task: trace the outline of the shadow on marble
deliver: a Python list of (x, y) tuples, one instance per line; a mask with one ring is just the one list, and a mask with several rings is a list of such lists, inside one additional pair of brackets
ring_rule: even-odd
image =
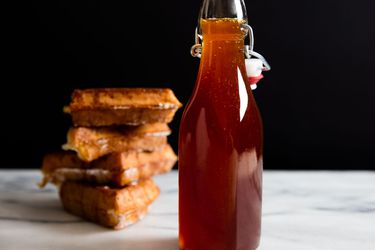
[(81, 240), (76, 238), (70, 240), (67, 237), (65, 241), (58, 241), (54, 243), (48, 245), (44, 244), (46, 243), (40, 244), (42, 242), (32, 245), (34, 246), (28, 249), (36, 249), (40, 250), (47, 249), (52, 249), (56, 250), (65, 249), (80, 249), (101, 250), (105, 249), (118, 250), (153, 250), (157, 249), (170, 250), (179, 250), (177, 238), (154, 238), (142, 237), (142, 235), (139, 235), (136, 237), (131, 238), (127, 237), (96, 237), (94, 233), (90, 238), (93, 240), (87, 240), (87, 238)]
[(141, 235), (135, 239), (129, 239), (129, 238), (121, 240), (122, 239), (116, 239), (105, 242), (96, 243), (94, 249), (111, 249), (118, 250), (116, 249), (127, 250), (125, 249), (134, 250), (153, 250), (157, 249), (170, 250), (179, 250), (178, 243), (178, 238), (146, 238), (148, 237), (142, 238)]

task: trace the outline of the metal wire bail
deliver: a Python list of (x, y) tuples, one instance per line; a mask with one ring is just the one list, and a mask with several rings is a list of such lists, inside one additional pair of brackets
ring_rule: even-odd
[(202, 48), (202, 47), (198, 33), (198, 28), (196, 28), (195, 31), (195, 43), (191, 48), (191, 54), (194, 58), (195, 57), (201, 58)]
[(248, 33), (249, 39), (249, 45), (245, 45), (245, 57), (249, 60), (252, 56), (257, 58), (261, 60), (264, 66), (262, 69), (263, 71), (267, 71), (271, 70), (271, 67), (266, 60), (262, 55), (254, 51), (254, 42), (255, 44), (253, 30), (251, 26), (247, 24), (242, 24), (242, 30)]

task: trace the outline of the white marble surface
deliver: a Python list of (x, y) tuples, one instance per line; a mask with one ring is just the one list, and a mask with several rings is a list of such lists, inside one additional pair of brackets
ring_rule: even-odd
[[(264, 172), (264, 200), (262, 237), (260, 250), (375, 250), (375, 172)], [(177, 237), (177, 172), (155, 178), (161, 187), (162, 193), (152, 207), (149, 214), (140, 222), (122, 231), (113, 231), (82, 220), (63, 211), (54, 187), (50, 186), (41, 191), (35, 186), (40, 177), (39, 171), (16, 171), (2, 170), (0, 174), (0, 249), (57, 249), (85, 249), (174, 250), (178, 250)]]

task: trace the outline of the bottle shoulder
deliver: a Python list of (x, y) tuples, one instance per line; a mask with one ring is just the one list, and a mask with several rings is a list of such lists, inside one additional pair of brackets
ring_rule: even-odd
[[(253, 98), (247, 98), (246, 103), (241, 103), (240, 97), (236, 97), (224, 99), (211, 93), (202, 94), (198, 93), (192, 97), (186, 106), (182, 116), (181, 125), (187, 124), (187, 126), (193, 126), (203, 115), (205, 121), (213, 126), (229, 127), (242, 125), (243, 126), (250, 126), (252, 124), (261, 123), (261, 117), (256, 103)], [(241, 101), (245, 102), (245, 100)]]

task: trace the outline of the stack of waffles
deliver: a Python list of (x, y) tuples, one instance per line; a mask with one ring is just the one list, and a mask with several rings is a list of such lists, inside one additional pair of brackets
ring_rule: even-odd
[(181, 104), (170, 89), (97, 89), (75, 90), (70, 104), (63, 111), (71, 115), (73, 123), (67, 134), (67, 143), (63, 145), (63, 151), (49, 154), (44, 157), (42, 167), (43, 179), (41, 186), (49, 182), (56, 184), (59, 188), (60, 199), (66, 211), (104, 226), (116, 229), (121, 229), (138, 221), (147, 213), (149, 205), (156, 199), (160, 192), (159, 188), (152, 179), (152, 176), (165, 173), (171, 170), (178, 159), (172, 148), (166, 140), (171, 131), (167, 124), (171, 122), (175, 113)]

